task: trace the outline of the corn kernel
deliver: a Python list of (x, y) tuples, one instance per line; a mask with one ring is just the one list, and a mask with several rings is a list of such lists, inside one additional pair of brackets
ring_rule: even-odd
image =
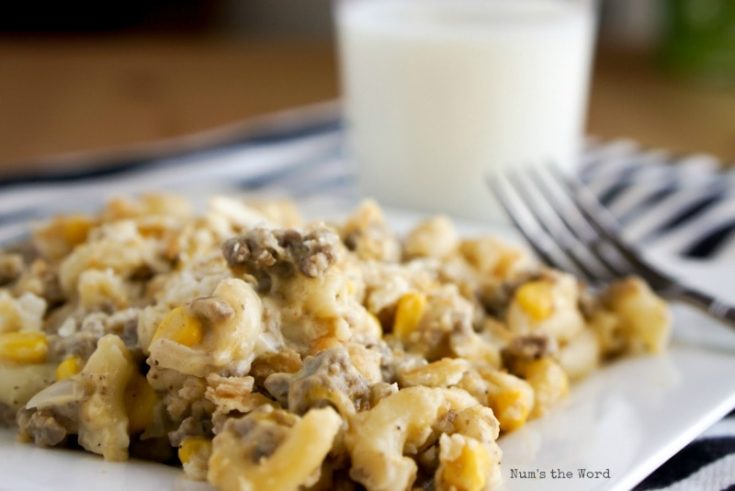
[(0, 359), (12, 362), (28, 364), (35, 363), (41, 363), (45, 361), (48, 353), (48, 341), (45, 335), (40, 332), (9, 332), (0, 334)]
[(567, 375), (558, 363), (549, 358), (543, 358), (538, 360), (531, 362), (526, 369), (525, 374), (526, 380), (533, 388), (535, 396), (534, 398), (535, 402), (531, 417), (538, 417), (547, 412), (550, 407), (565, 396), (569, 390), (569, 383)]
[(444, 469), (442, 476), (444, 481), (448, 484), (448, 488), (458, 491), (481, 491), (485, 487), (487, 475), (487, 470), (491, 464), (491, 460), (487, 450), (479, 442), (470, 440), (462, 449), (458, 458), (446, 463)]
[(534, 322), (541, 322), (551, 317), (554, 311), (554, 301), (552, 289), (552, 285), (545, 281), (533, 281), (523, 284), (516, 292), (515, 299), (521, 310), (529, 316)]
[(138, 373), (135, 373), (126, 387), (125, 398), (126, 413), (128, 417), (128, 432), (132, 434), (143, 432), (153, 419), (155, 406), (158, 402), (158, 397), (144, 376)]
[(58, 218), (59, 230), (65, 242), (70, 245), (76, 245), (85, 241), (89, 232), (93, 225), (92, 219), (83, 215), (70, 215)]
[(527, 421), (532, 408), (530, 404), (527, 404), (523, 401), (524, 395), (520, 390), (508, 390), (498, 394), (491, 405), (498, 419), (503, 431), (508, 432), (513, 431), (523, 426)]
[(64, 359), (57, 367), (55, 373), (55, 377), (57, 381), (72, 377), (81, 371), (82, 367), (82, 360), (78, 357), (73, 355)]
[(202, 437), (188, 437), (182, 441), (178, 451), (179, 460), (184, 464), (189, 463), (195, 455), (201, 453), (208, 455), (211, 451), (211, 441)]
[(398, 302), (395, 317), (393, 329), (394, 334), (401, 340), (405, 340), (418, 326), (425, 310), (427, 301), (424, 294), (417, 292), (411, 292), (403, 295)]
[(194, 346), (200, 343), (203, 337), (203, 326), (200, 320), (195, 316), (185, 307), (178, 307), (171, 310), (162, 320), (158, 326), (154, 335), (153, 341), (162, 338), (170, 339), (175, 342), (189, 347)]
[(527, 382), (510, 374), (498, 371), (483, 371), (482, 375), (488, 384), (488, 402), (500, 424), (500, 428), (504, 432), (514, 431), (524, 425), (529, 417), (534, 405), (534, 392), (532, 386)]

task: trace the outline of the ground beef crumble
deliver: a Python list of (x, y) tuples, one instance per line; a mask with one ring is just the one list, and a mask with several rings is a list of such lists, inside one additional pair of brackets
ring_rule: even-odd
[(61, 444), (67, 436), (78, 432), (78, 422), (79, 402), (41, 409), (22, 409), (18, 412), (17, 421), (21, 438), (31, 440), (38, 446), (49, 447)]
[(256, 278), (261, 289), (267, 289), (270, 285), (270, 276), (289, 277), (298, 272), (309, 278), (315, 278), (324, 274), (328, 268), (338, 260), (338, 252), (339, 236), (329, 228), (321, 227), (304, 233), (294, 229), (278, 229), (256, 228), (241, 236), (227, 240), (222, 247), (223, 254), (230, 267), (241, 267)]
[(257, 463), (273, 454), (288, 435), (290, 428), (299, 420), (295, 416), (280, 410), (272, 410), (272, 408), (265, 407), (240, 418), (231, 418), (226, 421), (222, 432), (229, 432), (239, 437), (243, 443), (243, 454), (249, 456), (252, 462)]
[(4, 286), (13, 282), (20, 277), (24, 269), (23, 257), (19, 254), (0, 253), (0, 286)]
[[(313, 407), (319, 407), (329, 402), (343, 412), (369, 406), (370, 398), (370, 389), (366, 381), (359, 371), (355, 368), (344, 345), (321, 352), (315, 356), (306, 358), (302, 369), (294, 374), (279, 373), (269, 376), (265, 382), (265, 387), (275, 399), (287, 406), (289, 410), (298, 414), (303, 414)], [(342, 406), (347, 403), (352, 404), (352, 400), (358, 408), (346, 408)]]
[(0, 427), (8, 427), (12, 426), (15, 422), (16, 416), (16, 409), (9, 405), (4, 403), (0, 403)]
[(48, 335), (49, 345), (48, 359), (54, 362), (59, 362), (70, 356), (76, 356), (83, 360), (87, 360), (95, 350), (99, 336), (95, 333), (83, 331), (77, 331), (68, 336), (64, 337), (57, 335)]
[(168, 433), (169, 442), (172, 446), (176, 447), (180, 446), (183, 440), (189, 437), (211, 437), (212, 433), (212, 422), (208, 419), (192, 417), (186, 417), (181, 423), (177, 429)]
[(526, 335), (514, 338), (508, 345), (501, 350), (501, 354), (504, 365), (512, 370), (520, 364), (540, 359), (556, 352), (556, 345), (552, 339), (545, 335)]

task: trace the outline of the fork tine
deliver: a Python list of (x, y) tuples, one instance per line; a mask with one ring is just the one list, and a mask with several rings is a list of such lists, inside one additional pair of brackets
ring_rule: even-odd
[(570, 191), (570, 196), (587, 220), (610, 244), (615, 250), (633, 265), (635, 272), (641, 276), (655, 288), (668, 286), (672, 283), (672, 279), (668, 277), (638, 257), (636, 253), (620, 239), (620, 230), (616, 219), (583, 184), (568, 176), (556, 165), (551, 165), (554, 176)]
[[(565, 186), (554, 188), (543, 175), (547, 175), (538, 167), (532, 167), (531, 172), (531, 177), (549, 205), (556, 213), (567, 230), (586, 246), (588, 251), (600, 264), (604, 270), (604, 274), (607, 278), (624, 276), (630, 272), (632, 267), (623, 257), (618, 254), (614, 263), (599, 247), (601, 239), (600, 235), (588, 222), (584, 217), (573, 200), (564, 192)], [(625, 263), (620, 264), (621, 260)]]
[(493, 177), (488, 176), (486, 182), (493, 192), (497, 200), (515, 226), (518, 231), (523, 235), (527, 242), (538, 256), (547, 264), (556, 264), (556, 260), (552, 256), (552, 252), (546, 248), (540, 246), (541, 241), (537, 241), (535, 236), (528, 227), (522, 224), (520, 218), (517, 216), (508, 194), (504, 190), (498, 175)]
[(516, 191), (505, 178), (499, 175), (487, 176), (487, 183), (503, 209), (518, 230), (543, 262), (558, 269), (568, 270), (577, 269), (574, 265), (551, 238), (539, 226), (536, 220), (523, 203)]
[(564, 252), (570, 261), (582, 272), (585, 279), (591, 283), (612, 279), (610, 274), (602, 268), (597, 260), (591, 255), (585, 255), (581, 253), (580, 248), (584, 248), (584, 244), (572, 233), (566, 227), (558, 212), (542, 195), (531, 180), (524, 178), (518, 173), (511, 173), (508, 180), (514, 184), (517, 193), (521, 196), (526, 207), (539, 225)]

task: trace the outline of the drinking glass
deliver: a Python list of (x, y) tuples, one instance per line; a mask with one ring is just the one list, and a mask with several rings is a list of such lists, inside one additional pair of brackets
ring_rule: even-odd
[(344, 108), (348, 130), (348, 149), (356, 168), (361, 192), (384, 204), (469, 217), (499, 220), (502, 214), (485, 187), (484, 176), (493, 169), (550, 162), (571, 170), (577, 165), (582, 138), (595, 25), (594, 2), (585, 0), (340, 0), (335, 9), (339, 42)]

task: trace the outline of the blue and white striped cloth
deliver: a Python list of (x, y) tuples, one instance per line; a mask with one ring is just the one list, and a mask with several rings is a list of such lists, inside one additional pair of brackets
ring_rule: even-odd
[(652, 246), (669, 253), (692, 257), (722, 260), (735, 257), (735, 172), (722, 170), (722, 163), (707, 155), (676, 156), (661, 150), (642, 150), (632, 141), (622, 140), (603, 143), (591, 143), (586, 154), (586, 162), (581, 174), (588, 185), (621, 222), (627, 239), (638, 246)]
[[(152, 158), (129, 154), (102, 166), (70, 168), (57, 172), (0, 179), (0, 243), (19, 239), (26, 233), (28, 221), (61, 212), (98, 207), (108, 196), (158, 190), (176, 191), (191, 196), (243, 191), (282, 194), (301, 200), (327, 195), (333, 200), (354, 202), (358, 199), (354, 177), (344, 157), (342, 127), (334, 105), (287, 113), (263, 121), (245, 132), (231, 132), (223, 139), (214, 138), (202, 149), (182, 152), (174, 146)], [(663, 151), (641, 149), (632, 141), (589, 142), (580, 176), (620, 220), (628, 239), (637, 245), (685, 256), (720, 260), (735, 265), (735, 173), (721, 170), (719, 162), (705, 155), (676, 156)], [(637, 489), (665, 489), (674, 490), (735, 488), (735, 413), (731, 413), (651, 475)]]

